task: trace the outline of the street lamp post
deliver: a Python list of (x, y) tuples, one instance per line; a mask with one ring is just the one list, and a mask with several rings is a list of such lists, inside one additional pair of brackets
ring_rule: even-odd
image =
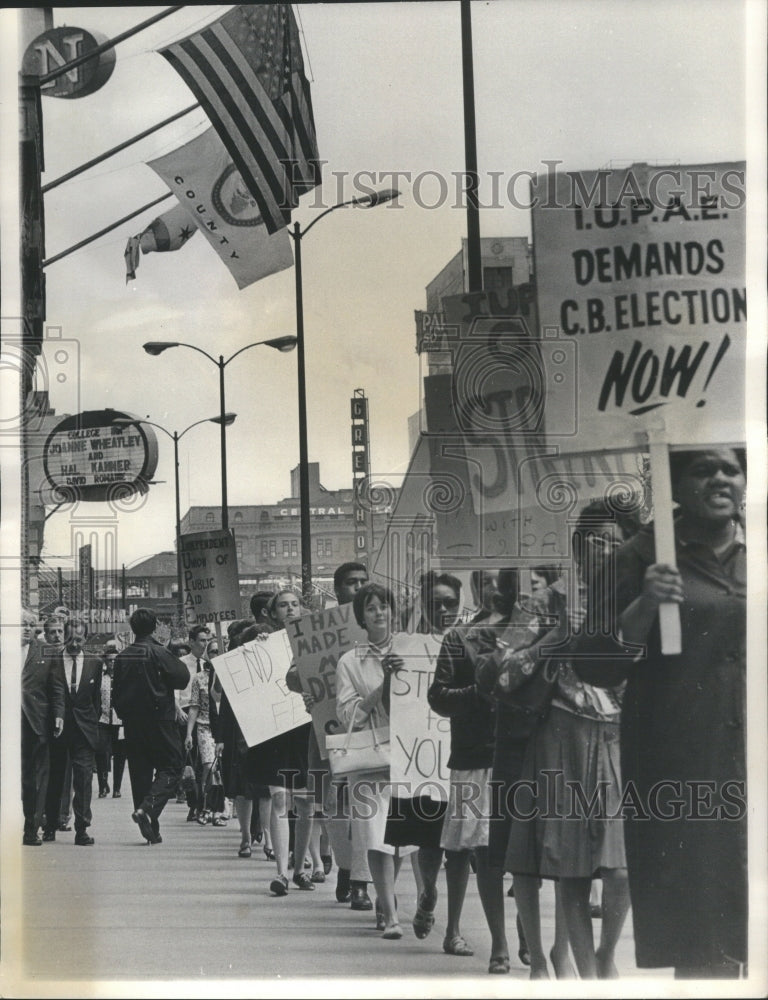
[(237, 356), (250, 348), (265, 345), (282, 352), (292, 351), (297, 344), (297, 337), (285, 336), (247, 344), (226, 359), (221, 355), (217, 359), (203, 349), (191, 344), (179, 342), (149, 342), (143, 345), (145, 352), (153, 356), (157, 356), (167, 349), (181, 346), (194, 350), (202, 354), (219, 369), (219, 377), (220, 417), (215, 421), (221, 424), (221, 526), (223, 530), (229, 530), (228, 515), (226, 447), (225, 392), (224, 369)]
[(301, 242), (311, 228), (325, 216), (338, 209), (346, 207), (370, 208), (390, 201), (399, 196), (399, 190), (387, 189), (361, 198), (339, 203), (327, 209), (314, 219), (302, 230), (298, 221), (294, 223), (293, 231), (287, 230), (294, 240), (296, 307), (299, 441), (299, 473), (301, 542), (302, 586), (304, 601), (308, 604), (312, 596), (311, 538), (306, 393), (304, 335)]
[(175, 431), (171, 432), (161, 425), (146, 419), (119, 418), (115, 420), (116, 424), (125, 426), (142, 423), (160, 430), (173, 440), (174, 448), (175, 504), (176, 536), (177, 590), (177, 606), (180, 623), (184, 623), (183, 574), (181, 544), (180, 476), (179, 451), (178, 447), (179, 441), (188, 431), (202, 423), (209, 422), (220, 424), (223, 432), (225, 426), (231, 425), (236, 419), (236, 413), (222, 412), (219, 416), (198, 420), (180, 432)]

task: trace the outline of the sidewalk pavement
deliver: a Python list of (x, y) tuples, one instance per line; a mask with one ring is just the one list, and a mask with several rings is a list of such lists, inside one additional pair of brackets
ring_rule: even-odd
[[(162, 845), (147, 846), (131, 818), (131, 796), (126, 782), (121, 799), (93, 797), (93, 847), (74, 847), (74, 833), (57, 833), (56, 842), (22, 850), (23, 943), (20, 960), (24, 978), (57, 996), (67, 995), (66, 981), (119, 980), (197, 980), (201, 983), (184, 997), (206, 990), (208, 980), (372, 977), (391, 982), (391, 992), (398, 992), (397, 977), (435, 977), (426, 995), (437, 996), (438, 978), (451, 995), (519, 991), (529, 972), (518, 959), (514, 900), (509, 898), (507, 926), (512, 966), (509, 976), (488, 976), (490, 942), (473, 875), (470, 879), (461, 925), (463, 934), (476, 951), (473, 957), (449, 957), (441, 950), (445, 924), (445, 882), (441, 877), (435, 927), (427, 940), (417, 940), (410, 925), (416, 906), (416, 887), (409, 859), (405, 861), (397, 885), (404, 936), (400, 941), (384, 941), (375, 929), (373, 913), (354, 912), (335, 900), (336, 869), (313, 893), (291, 887), (287, 897), (273, 898), (268, 889), (276, 868), (256, 846), (251, 859), (238, 859), (239, 829), (236, 818), (220, 829), (186, 822), (187, 806), (170, 801), (161, 818)], [(622, 977), (646, 976), (635, 968), (630, 915), (617, 951), (617, 964)], [(552, 883), (544, 882), (541, 894), (543, 940), (547, 951), (553, 939), (554, 897)], [(478, 977), (475, 991), (462, 977)], [(601, 922), (594, 920), (594, 931), (598, 937)]]

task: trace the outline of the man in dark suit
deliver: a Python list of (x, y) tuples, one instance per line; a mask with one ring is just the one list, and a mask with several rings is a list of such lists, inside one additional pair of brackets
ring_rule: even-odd
[(23, 844), (27, 846), (38, 846), (42, 844), (38, 831), (41, 824), (49, 778), (49, 754), (48, 739), (50, 728), (49, 712), (48, 667), (45, 642), (40, 642), (34, 637), (35, 615), (25, 609), (22, 614), (22, 650), (23, 664), (21, 676), (21, 777), (24, 824)]
[[(80, 846), (91, 846), (96, 842), (87, 832), (92, 819), (91, 799), (95, 754), (98, 743), (102, 667), (99, 658), (85, 655), (83, 647), (87, 634), (87, 626), (81, 622), (72, 619), (65, 624), (65, 648), (49, 660), (49, 686), (51, 707), (54, 723), (48, 803), (58, 803), (61, 795), (68, 751), (71, 760), (74, 792), (73, 807), (75, 822), (75, 845)], [(55, 828), (51, 828), (47, 813), (45, 839), (55, 840)], [(57, 808), (51, 805), (51, 815), (57, 817)]]
[(149, 845), (163, 842), (159, 830), (159, 817), (169, 798), (175, 794), (183, 766), (183, 752), (177, 724), (174, 691), (184, 689), (190, 680), (189, 668), (151, 635), (157, 627), (157, 618), (149, 609), (139, 608), (130, 616), (130, 625), (135, 637), (133, 644), (118, 654), (114, 666), (112, 694), (114, 707), (123, 722), (126, 739), (128, 764), (134, 805), (133, 818)]

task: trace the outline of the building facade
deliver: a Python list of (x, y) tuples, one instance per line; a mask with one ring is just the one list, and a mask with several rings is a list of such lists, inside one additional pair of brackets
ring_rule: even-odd
[[(291, 494), (273, 504), (229, 506), (229, 525), (235, 537), (241, 593), (245, 596), (260, 589), (271, 589), (276, 586), (301, 584), (301, 535), (299, 489), (299, 470), (297, 466), (291, 472)], [(309, 463), (312, 574), (315, 587), (331, 594), (333, 573), (340, 563), (354, 560), (366, 563), (367, 557), (359, 555), (356, 545), (356, 530), (353, 489), (328, 490), (321, 484), (319, 463)], [(219, 506), (193, 506), (185, 513), (181, 522), (182, 534), (218, 529), (221, 523)], [(391, 507), (380, 506), (373, 510), (373, 552), (381, 541)]]

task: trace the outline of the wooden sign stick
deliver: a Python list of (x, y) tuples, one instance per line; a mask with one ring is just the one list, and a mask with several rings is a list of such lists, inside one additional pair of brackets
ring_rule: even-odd
[[(653, 492), (655, 555), (656, 561), (674, 566), (676, 562), (673, 516), (673, 503), (669, 462), (669, 448), (664, 436), (664, 427), (648, 432), (652, 484)], [(681, 651), (681, 628), (679, 604), (672, 602), (666, 602), (659, 605), (659, 619), (661, 638), (661, 650), (664, 655), (679, 655)]]

